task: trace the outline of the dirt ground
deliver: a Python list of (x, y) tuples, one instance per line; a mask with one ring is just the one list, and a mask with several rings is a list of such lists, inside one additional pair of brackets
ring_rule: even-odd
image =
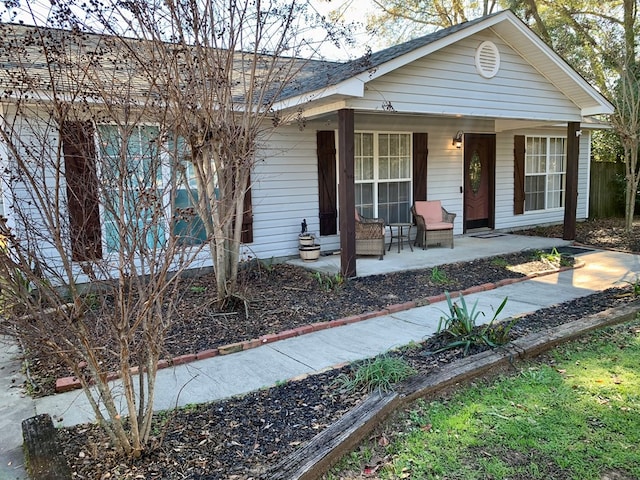
[[(342, 374), (351, 375), (357, 366), (333, 370), (226, 400), (187, 408), (157, 416), (158, 428), (151, 448), (137, 461), (128, 461), (117, 457), (102, 432), (95, 426), (81, 426), (63, 429), (60, 434), (65, 456), (71, 466), (76, 478), (99, 479), (181, 479), (234, 480), (269, 479), (269, 469), (334, 422), (366, 397), (365, 391), (344, 392), (338, 379)], [(627, 303), (635, 298), (628, 287), (610, 290), (542, 310), (521, 318), (511, 332), (511, 339)], [(395, 352), (393, 356), (402, 356), (421, 376), (436, 371), (440, 366), (463, 357), (461, 348), (432, 353), (447, 344), (444, 339), (437, 336), (411, 348)], [(471, 349), (470, 354), (481, 352), (480, 346)]]
[[(576, 228), (576, 243), (586, 245), (602, 248), (636, 253), (640, 252), (640, 217), (636, 217), (633, 223), (633, 230), (629, 235), (625, 231), (623, 218), (592, 219), (582, 222), (578, 222)], [(561, 225), (546, 227), (540, 227), (515, 233), (530, 235), (558, 238), (562, 238), (563, 232), (563, 226)]]

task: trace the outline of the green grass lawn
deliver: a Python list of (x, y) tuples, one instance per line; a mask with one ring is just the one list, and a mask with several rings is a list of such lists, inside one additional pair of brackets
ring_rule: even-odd
[(324, 477), (328, 480), (369, 478), (454, 479), (640, 479), (640, 321), (628, 324), (601, 331), (553, 351), (541, 361), (521, 366), (518, 373), (465, 387), (445, 400), (420, 401), (399, 415)]

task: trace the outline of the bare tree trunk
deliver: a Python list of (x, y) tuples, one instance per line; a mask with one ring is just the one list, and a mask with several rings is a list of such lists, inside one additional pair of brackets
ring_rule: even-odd
[(633, 222), (635, 214), (635, 207), (638, 189), (638, 185), (640, 181), (640, 172), (638, 172), (638, 146), (636, 141), (635, 150), (633, 147), (629, 149), (625, 148), (626, 187), (625, 190), (625, 229), (627, 233), (631, 233), (633, 229)]

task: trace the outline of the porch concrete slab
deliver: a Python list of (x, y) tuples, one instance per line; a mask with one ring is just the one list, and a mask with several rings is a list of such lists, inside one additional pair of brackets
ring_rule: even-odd
[[(356, 261), (356, 272), (358, 277), (432, 267), (450, 263), (467, 261), (526, 250), (540, 250), (567, 245), (571, 242), (557, 238), (535, 237), (490, 231), (478, 234), (455, 236), (453, 249), (444, 247), (436, 247), (425, 249), (414, 247), (412, 252), (407, 244), (398, 254), (397, 248), (393, 248), (389, 251), (385, 250), (384, 260), (380, 260), (374, 256), (359, 256)], [(292, 259), (288, 262), (311, 270), (332, 275), (340, 273), (340, 254), (335, 255), (324, 255), (314, 262), (306, 262), (300, 259)]]
[(309, 366), (310, 371), (319, 370), (338, 364), (368, 358), (415, 341), (418, 341), (431, 334), (431, 330), (422, 326), (405, 322), (389, 316), (384, 316), (353, 324), (347, 325), (281, 341), (273, 344), (272, 348), (276, 349), (283, 354)]

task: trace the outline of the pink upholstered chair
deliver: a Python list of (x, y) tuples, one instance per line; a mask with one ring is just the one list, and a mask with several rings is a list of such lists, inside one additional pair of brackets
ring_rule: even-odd
[(429, 245), (440, 245), (448, 243), (453, 249), (453, 224), (456, 214), (447, 212), (441, 205), (438, 199), (433, 201), (416, 201), (411, 209), (417, 224), (417, 229), (416, 244), (421, 246), (424, 250)]
[(356, 255), (377, 255), (381, 261), (384, 258), (385, 250), (385, 227), (384, 220), (380, 218), (366, 218), (361, 216), (356, 209), (355, 214), (356, 218), (355, 225), (356, 247)]

